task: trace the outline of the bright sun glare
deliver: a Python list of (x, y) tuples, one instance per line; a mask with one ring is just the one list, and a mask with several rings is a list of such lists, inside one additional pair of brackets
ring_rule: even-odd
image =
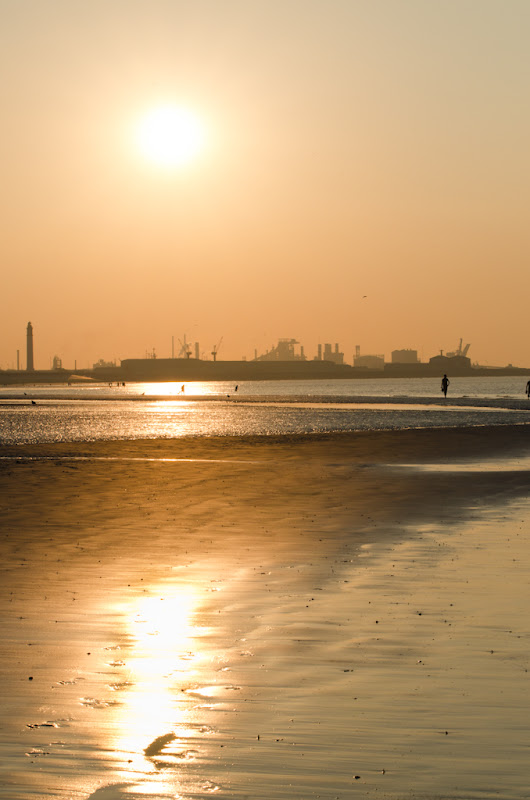
[(140, 123), (138, 131), (138, 142), (141, 151), (146, 158), (157, 165), (163, 167), (176, 167), (188, 164), (199, 154), (204, 144), (204, 131), (200, 120), (189, 110), (174, 106), (166, 105), (152, 110), (146, 114)]

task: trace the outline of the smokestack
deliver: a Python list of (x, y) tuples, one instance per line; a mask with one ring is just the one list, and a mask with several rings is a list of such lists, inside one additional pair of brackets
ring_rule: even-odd
[(195, 357), (198, 361), (200, 357), (200, 353), (199, 342), (195, 342)]
[(27, 327), (27, 352), (26, 371), (34, 371), (33, 346), (33, 330), (31, 322), (28, 322)]
[(318, 355), (317, 357), (320, 362), (322, 359), (322, 345), (320, 344), (318, 344)]

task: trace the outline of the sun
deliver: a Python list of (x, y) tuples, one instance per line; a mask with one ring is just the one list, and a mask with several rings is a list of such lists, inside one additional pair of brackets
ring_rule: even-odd
[(203, 127), (199, 119), (192, 112), (187, 109), (171, 105), (154, 108), (143, 117), (138, 126), (138, 143), (141, 153), (150, 161), (158, 166), (167, 168), (183, 166), (193, 161), (203, 148), (205, 136)]

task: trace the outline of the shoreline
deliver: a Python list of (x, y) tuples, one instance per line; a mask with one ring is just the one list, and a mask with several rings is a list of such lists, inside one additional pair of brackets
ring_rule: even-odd
[[(528, 659), (526, 614), (517, 593), (525, 586), (530, 549), (527, 496), (530, 427), (388, 431), (281, 437), (227, 437), (55, 444), (3, 448), (0, 475), (3, 527), (1, 569), (2, 620), (5, 646), (0, 671), (5, 707), (0, 797), (12, 800), (53, 797), (68, 800), (136, 800), (147, 793), (154, 798), (252, 797), (266, 800), (349, 797), (419, 798), (498, 797), (520, 800), (524, 757), (519, 745), (522, 721), (515, 705), (527, 691), (523, 668)], [(416, 465), (468, 463), (477, 462), (469, 472), (437, 471)], [(477, 742), (489, 748), (490, 767), (478, 757)], [(494, 470), (503, 459), (511, 459), (512, 470)], [(469, 671), (481, 674), (476, 688)], [(503, 695), (507, 712), (497, 711)], [(502, 654), (496, 663), (488, 649)]]
[(75, 388), (69, 396), (52, 392), (46, 393), (38, 390), (28, 393), (13, 394), (0, 392), (0, 409), (33, 405), (32, 400), (44, 405), (85, 402), (90, 403), (100, 402), (135, 403), (163, 402), (180, 403), (228, 403), (242, 406), (249, 405), (253, 406), (284, 405), (305, 407), (318, 406), (342, 407), (353, 406), (434, 406), (441, 409), (461, 408), (523, 410), (530, 410), (530, 399), (489, 397), (452, 396), (445, 399), (432, 395), (420, 396), (396, 395), (276, 395), (248, 396), (232, 394), (208, 394), (196, 395), (183, 393), (162, 395), (104, 394), (97, 395), (75, 394)]

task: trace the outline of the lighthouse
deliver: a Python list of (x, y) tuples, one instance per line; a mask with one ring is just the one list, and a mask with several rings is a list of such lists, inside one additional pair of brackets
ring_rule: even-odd
[(27, 327), (27, 352), (26, 371), (34, 371), (33, 348), (33, 330), (31, 322), (28, 322)]

